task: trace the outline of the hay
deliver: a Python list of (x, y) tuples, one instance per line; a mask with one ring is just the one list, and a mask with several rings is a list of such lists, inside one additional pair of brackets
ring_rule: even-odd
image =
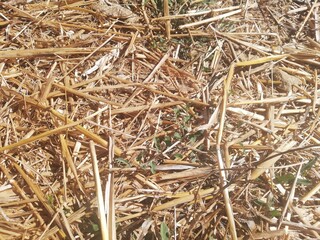
[(319, 215), (319, 199), (320, 93), (318, 87), (318, 72), (320, 51), (318, 17), (319, 3), (306, 1), (241, 1), (237, 6), (230, 1), (89, 1), (71, 0), (61, 1), (11, 0), (0, 4), (1, 55), (0, 72), (1, 81), (0, 92), (0, 239), (244, 239), (320, 238)]

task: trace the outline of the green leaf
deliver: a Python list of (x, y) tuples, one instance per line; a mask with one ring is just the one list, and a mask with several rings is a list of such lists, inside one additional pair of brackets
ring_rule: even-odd
[(160, 227), (160, 231), (161, 239), (164, 240), (169, 240), (169, 230), (167, 224), (164, 222), (162, 222)]
[(175, 132), (173, 137), (178, 140), (180, 140), (182, 138), (180, 133), (176, 132)]
[(180, 108), (177, 107), (173, 109), (175, 117), (176, 116), (177, 117), (178, 116), (180, 112)]
[(126, 167), (131, 167), (131, 164), (128, 162), (129, 161), (123, 158), (119, 157), (120, 158), (115, 158), (115, 161), (120, 165), (124, 165)]
[(307, 179), (299, 178), (298, 177), (297, 184), (299, 184), (303, 185), (308, 186), (312, 185), (312, 181), (311, 181)]
[(189, 139), (191, 143), (195, 143), (197, 140), (198, 139), (203, 137), (204, 131), (198, 131), (189, 135)]
[(273, 217), (280, 217), (281, 216), (281, 212), (277, 210), (273, 210), (269, 212), (270, 216)]
[(174, 155), (175, 159), (182, 159), (183, 155), (179, 153), (175, 154)]
[(99, 225), (92, 222), (91, 225), (93, 231), (95, 232), (99, 231)]
[(266, 203), (264, 201), (257, 199), (253, 201), (255, 202), (254, 203), (259, 206), (266, 206)]
[(314, 166), (318, 159), (316, 158), (313, 159), (307, 163), (302, 166), (301, 171), (302, 175), (303, 175)]
[(49, 194), (48, 196), (47, 194), (47, 198), (49, 205), (54, 206), (54, 201), (55, 199), (53, 195)]
[(152, 174), (155, 174), (156, 173), (156, 169), (155, 171), (156, 167), (156, 163), (155, 165), (154, 161), (152, 161), (149, 163)]
[(190, 135), (190, 143), (195, 143), (197, 139), (197, 136), (195, 135)]
[(292, 183), (294, 181), (295, 177), (293, 174), (289, 173), (290, 174), (286, 174), (281, 176), (277, 176), (276, 179), (276, 183), (285, 184)]
[(184, 116), (183, 121), (185, 123), (187, 123), (189, 121), (191, 121), (189, 120), (193, 117), (190, 115), (186, 115), (188, 116)]
[(172, 145), (171, 140), (172, 139), (168, 136), (165, 136), (163, 141), (165, 142), (167, 146), (171, 146)]

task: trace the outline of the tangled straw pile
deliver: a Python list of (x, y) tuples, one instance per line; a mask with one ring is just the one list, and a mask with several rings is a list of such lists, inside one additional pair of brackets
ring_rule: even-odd
[(305, 1), (200, 1), (142, 1), (12, 0), (0, 3), (1, 48), (0, 61), (1, 86), (0, 91), (0, 239), (259, 239), (320, 239), (319, 173), (320, 113), (320, 97), (318, 72), (320, 51), (320, 35), (318, 23), (320, 3)]

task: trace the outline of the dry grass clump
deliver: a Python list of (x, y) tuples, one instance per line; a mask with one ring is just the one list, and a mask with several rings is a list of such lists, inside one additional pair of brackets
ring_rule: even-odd
[(319, 3), (306, 1), (155, 1), (82, 1), (76, 0), (54, 1), (13, 0), (0, 3), (1, 48), (0, 61), (1, 92), (0, 99), (0, 239), (239, 239), (320, 239), (319, 183), (320, 103), (318, 85), (318, 72), (320, 51), (318, 17)]

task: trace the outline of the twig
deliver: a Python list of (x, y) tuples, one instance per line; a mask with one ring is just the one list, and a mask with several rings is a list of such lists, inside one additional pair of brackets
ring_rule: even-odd
[(98, 203), (98, 211), (99, 211), (98, 215), (100, 219), (100, 225), (102, 238), (103, 240), (107, 240), (111, 239), (109, 233), (107, 226), (107, 222), (105, 214), (105, 212), (102, 189), (101, 186), (101, 181), (99, 172), (98, 163), (95, 147), (94, 143), (91, 139), (90, 142), (90, 151), (92, 162), (93, 169), (94, 173), (95, 182), (96, 192)]

